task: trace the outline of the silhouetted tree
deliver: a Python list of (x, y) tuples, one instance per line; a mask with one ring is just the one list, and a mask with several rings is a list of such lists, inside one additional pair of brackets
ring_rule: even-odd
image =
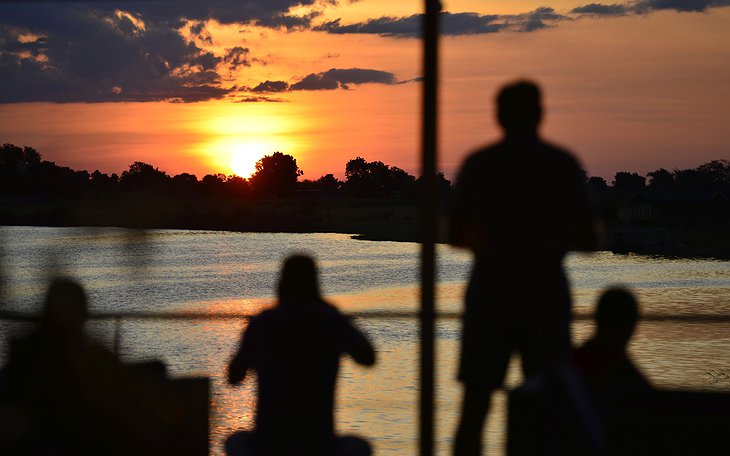
[(182, 173), (173, 177), (171, 182), (173, 191), (177, 195), (191, 196), (196, 195), (199, 191), (200, 183), (195, 175), (187, 173)]
[(664, 168), (660, 168), (660, 169), (650, 172), (646, 175), (650, 178), (648, 188), (654, 191), (663, 192), (669, 191), (673, 188), (675, 183), (673, 174)]
[(344, 186), (348, 193), (354, 196), (363, 197), (389, 196), (397, 192), (404, 194), (409, 194), (414, 190), (416, 178), (398, 167), (390, 167), (379, 161), (367, 162), (363, 157), (358, 157), (347, 162), (345, 172), (346, 180)]
[(4, 193), (15, 194), (23, 194), (36, 192), (33, 176), (41, 161), (41, 156), (35, 149), (26, 146), (22, 147), (7, 143), (0, 146), (0, 188)]
[(609, 187), (605, 179), (601, 177), (597, 176), (590, 176), (587, 181), (586, 184), (588, 191), (595, 195), (600, 195), (604, 194), (608, 191)]
[(304, 180), (299, 183), (299, 189), (309, 191), (317, 191), (323, 194), (332, 195), (336, 194), (342, 186), (343, 182), (335, 178), (333, 174), (326, 174), (315, 180)]
[[(436, 173), (436, 185), (440, 192), (446, 192), (450, 191), (451, 187), (451, 183), (445, 176), (443, 172)], [(415, 183), (418, 188), (423, 184), (423, 176), (421, 176), (416, 179)]]
[(696, 170), (704, 176), (707, 181), (711, 182), (712, 186), (714, 190), (730, 190), (730, 161), (726, 160), (715, 160), (699, 166)]
[(90, 187), (96, 196), (115, 192), (117, 190), (119, 178), (116, 174), (109, 175), (102, 173), (97, 168), (90, 176)]
[(228, 176), (225, 182), (225, 191), (226, 195), (230, 196), (235, 198), (248, 196), (251, 192), (251, 187), (248, 181), (240, 176), (233, 176)]
[(613, 184), (613, 189), (624, 194), (637, 193), (644, 189), (646, 178), (636, 173), (622, 172), (615, 173)]
[(295, 158), (290, 155), (284, 154), (280, 152), (275, 152), (271, 155), (267, 155), (260, 159), (256, 164), (256, 172), (250, 177), (250, 183), (254, 191), (261, 195), (292, 196), (296, 193), (297, 179), (304, 173), (298, 167)]
[(201, 186), (203, 191), (206, 195), (217, 196), (222, 196), (225, 191), (225, 184), (226, 176), (223, 174), (217, 173), (219, 174), (211, 174), (205, 175), (201, 181)]
[(318, 188), (324, 191), (333, 193), (339, 190), (344, 183), (336, 178), (335, 178), (333, 174), (327, 174), (322, 176), (315, 182)]
[(367, 162), (363, 157), (359, 157), (350, 160), (346, 163), (345, 174), (345, 188), (349, 194), (360, 197), (375, 196), (382, 191), (381, 187), (384, 176), (387, 172), (387, 166), (379, 161)]
[(386, 195), (392, 195), (400, 192), (401, 196), (412, 195), (415, 186), (416, 178), (398, 167), (393, 166), (388, 169), (387, 178), (383, 188)]
[(42, 161), (33, 171), (28, 180), (32, 187), (27, 193), (45, 195), (55, 197), (69, 197), (80, 196), (88, 190), (90, 182), (90, 175), (86, 170), (76, 171), (68, 167), (61, 167), (50, 161)]
[(122, 190), (128, 191), (151, 192), (158, 192), (166, 190), (170, 181), (169, 176), (164, 172), (144, 162), (136, 161), (129, 168), (129, 170), (122, 172), (120, 179), (120, 186)]
[(41, 161), (41, 156), (34, 148), (25, 146), (22, 148), (12, 144), (7, 143), (0, 146), (0, 169), (5, 170), (12, 170), (18, 172), (22, 172), (32, 167), (39, 165)]

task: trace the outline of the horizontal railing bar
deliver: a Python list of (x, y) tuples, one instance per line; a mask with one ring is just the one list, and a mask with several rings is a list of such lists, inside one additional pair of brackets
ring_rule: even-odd
[[(255, 315), (250, 313), (235, 313), (231, 312), (221, 313), (169, 312), (152, 313), (134, 312), (118, 312), (116, 313), (94, 313), (88, 316), (90, 320), (113, 320), (117, 319), (138, 320), (204, 320), (247, 319)], [(719, 323), (726, 322), (730, 323), (730, 315), (699, 314), (695, 315), (669, 315), (648, 314), (640, 316), (641, 321), (656, 322)], [(421, 315), (417, 312), (395, 311), (360, 311), (345, 313), (350, 317), (360, 319), (417, 319)], [(0, 310), (0, 320), (21, 321), (38, 321), (42, 319), (41, 315), (7, 310)], [(458, 312), (440, 312), (435, 317), (442, 319), (460, 319), (463, 315)], [(573, 320), (592, 320), (593, 316), (589, 314), (573, 314)]]

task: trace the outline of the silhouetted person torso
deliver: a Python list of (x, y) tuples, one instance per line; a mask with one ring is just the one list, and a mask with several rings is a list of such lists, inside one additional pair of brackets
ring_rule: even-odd
[(653, 389), (643, 375), (637, 368), (629, 357), (624, 347), (620, 347), (614, 344), (599, 339), (593, 338), (577, 349), (573, 357), (573, 361), (583, 374), (591, 390), (594, 394), (601, 410), (616, 404), (616, 401), (625, 402), (638, 397), (643, 397), (651, 393)]
[(465, 306), (463, 347), (460, 379), (465, 380), (474, 375), (476, 381), (489, 383), (494, 387), (501, 385), (511, 349), (520, 350), (523, 355), (523, 368), (527, 374), (540, 372), (567, 360), (570, 352), (570, 296), (561, 263), (564, 256), (579, 235), (578, 230), (590, 222), (590, 213), (579, 166), (570, 154), (531, 135), (516, 137), (508, 137), (496, 144), (478, 151), (467, 159), (459, 178), (453, 214), (454, 229), (474, 245), (475, 260)]
[(535, 135), (514, 137), (507, 136), (504, 140), (476, 152), (467, 159), (459, 176), (452, 216), (453, 230), (475, 238), (476, 262), (488, 262), (500, 267), (519, 268), (559, 263), (576, 238), (578, 226), (585, 223), (590, 216), (580, 168), (569, 153), (540, 139)]
[(353, 445), (353, 454), (369, 454), (369, 448), (364, 440), (354, 437), (336, 438), (334, 431), (334, 404), (336, 383), (341, 355), (349, 353), (359, 364), (372, 365), (375, 360), (375, 353), (368, 340), (334, 307), (319, 298), (314, 265), (309, 257), (293, 256), (285, 264), (280, 283), (280, 299), (278, 305), (253, 317), (244, 333), (240, 347), (230, 364), (228, 378), (230, 383), (237, 383), (244, 379), (248, 370), (256, 371), (258, 379), (258, 401), (255, 431), (249, 435), (235, 434), (227, 443), (228, 454), (293, 454), (325, 456), (345, 453), (342, 448)]
[(573, 356), (573, 362), (583, 374), (603, 414), (607, 413), (611, 408), (646, 398), (652, 394), (653, 389), (628, 355), (627, 346), (634, 332), (638, 317), (638, 302), (629, 291), (619, 288), (611, 288), (604, 292), (599, 299), (595, 315), (596, 325), (595, 334), (580, 347), (576, 351)]

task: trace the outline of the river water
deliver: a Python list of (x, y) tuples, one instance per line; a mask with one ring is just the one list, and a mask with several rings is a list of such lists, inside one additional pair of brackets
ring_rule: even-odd
[[(2, 307), (30, 312), (38, 311), (48, 276), (60, 274), (77, 278), (87, 288), (92, 312), (147, 312), (192, 311), (212, 317), (194, 321), (161, 321), (125, 320), (122, 326), (120, 356), (126, 360), (162, 359), (173, 376), (205, 375), (211, 377), (211, 453), (220, 454), (220, 442), (233, 431), (251, 427), (255, 403), (255, 378), (234, 389), (224, 383), (225, 366), (238, 342), (246, 321), (213, 318), (224, 313), (255, 312), (272, 304), (278, 270), (283, 259), (293, 252), (308, 252), (319, 261), (323, 293), (344, 312), (373, 313), (380, 311), (416, 312), (418, 305), (419, 244), (352, 240), (347, 234), (244, 233), (167, 230), (140, 232), (111, 228), (0, 227)], [(339, 432), (363, 435), (373, 443), (377, 455), (415, 454), (417, 446), (418, 335), (416, 318), (361, 317), (355, 323), (373, 339), (379, 354), (377, 366), (365, 369), (345, 360), (341, 371), (337, 401), (337, 424)], [(710, 259), (669, 259), (599, 252), (591, 254), (570, 254), (565, 261), (577, 313), (589, 315), (600, 291), (617, 283), (634, 289), (644, 314), (666, 315), (730, 315), (730, 262)], [(630, 353), (654, 386), (730, 391), (727, 380), (715, 381), (707, 372), (730, 373), (730, 323), (641, 322), (632, 343)], [(460, 398), (460, 387), (454, 379), (458, 356), (459, 324), (456, 319), (441, 319), (437, 329), (437, 454), (448, 454)], [(438, 246), (438, 311), (459, 312), (471, 258), (467, 253), (444, 246)], [(489, 454), (501, 454), (505, 448), (504, 395), (499, 394), (485, 432)], [(87, 330), (104, 342), (112, 343), (114, 328), (109, 321), (91, 321)], [(23, 329), (25, 325), (4, 323), (0, 328), (0, 358), (5, 356), (6, 338)], [(573, 327), (576, 344), (586, 339), (592, 330), (589, 320), (578, 320)], [(519, 361), (513, 360), (507, 384), (520, 384)]]

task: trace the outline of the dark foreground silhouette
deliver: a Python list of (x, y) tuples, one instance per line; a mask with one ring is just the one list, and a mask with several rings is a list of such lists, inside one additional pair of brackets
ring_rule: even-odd
[(628, 355), (627, 346), (634, 332), (639, 314), (638, 304), (631, 292), (618, 288), (612, 288), (603, 293), (599, 299), (595, 315), (596, 330), (594, 335), (574, 352), (573, 362), (583, 374), (594, 396), (602, 414), (607, 414), (611, 408), (617, 404), (630, 402), (635, 399), (641, 400), (651, 395), (653, 390), (649, 383), (637, 368)]
[(344, 353), (350, 354), (359, 364), (372, 365), (375, 361), (375, 353), (369, 341), (340, 313), (320, 297), (314, 262), (307, 256), (292, 256), (284, 263), (278, 287), (279, 302), (275, 308), (264, 311), (251, 319), (243, 335), (240, 347), (229, 365), (228, 380), (232, 385), (243, 381), (249, 370), (255, 370), (258, 378), (258, 402), (255, 431), (235, 433), (226, 441), (226, 448), (228, 455), (309, 455), (313, 456), (344, 455), (367, 455), (371, 453), (369, 443), (357, 437), (336, 437), (334, 433), (334, 396), (340, 356)]
[[(465, 387), (461, 419), (455, 439), (454, 454), (460, 456), (481, 455), (481, 435), (493, 390), (502, 385), (510, 356), (515, 350), (520, 353), (525, 377), (545, 372), (568, 361), (571, 353), (570, 328), (570, 297), (561, 262), (568, 249), (593, 249), (596, 245), (597, 235), (584, 184), (581, 168), (569, 153), (540, 139), (537, 132), (542, 113), (539, 88), (532, 83), (521, 81), (504, 87), (497, 97), (498, 119), (505, 137), (497, 143), (473, 153), (465, 162), (457, 179), (451, 221), (451, 243), (474, 250), (475, 261), (466, 296), (459, 377)], [(522, 177), (515, 181), (515, 173)]]
[(639, 315), (638, 303), (632, 294), (624, 289), (614, 288), (602, 293), (595, 312), (596, 333), (574, 353), (572, 366), (565, 366), (524, 384), (509, 393), (508, 455), (676, 455), (725, 453), (727, 447), (726, 437), (730, 427), (730, 394), (722, 393), (653, 389), (627, 354), (627, 346), (633, 334)]
[(0, 374), (0, 454), (43, 455), (98, 455), (163, 454), (207, 454), (207, 421), (208, 379), (170, 381), (165, 378), (165, 366), (158, 362), (124, 366), (113, 354), (86, 336), (83, 329), (88, 315), (86, 296), (81, 286), (69, 279), (57, 279), (51, 285), (47, 294), (42, 322), (39, 328), (26, 337), (12, 342), (8, 361)]

